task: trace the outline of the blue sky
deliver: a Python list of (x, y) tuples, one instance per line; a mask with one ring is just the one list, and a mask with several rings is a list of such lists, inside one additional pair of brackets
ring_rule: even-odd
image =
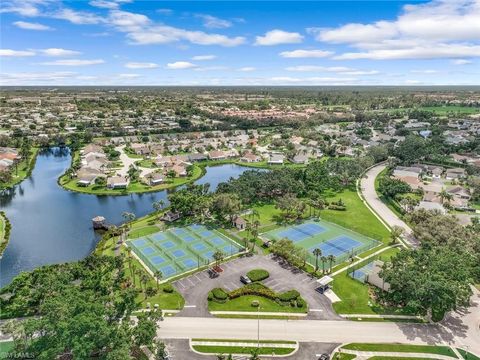
[(5, 85), (449, 85), (480, 84), (480, 0), (405, 1), (242, 1), (174, 1), (94, 0), (86, 1), (33, 0), (2, 0), (0, 7), (1, 24), (0, 59), (0, 84)]

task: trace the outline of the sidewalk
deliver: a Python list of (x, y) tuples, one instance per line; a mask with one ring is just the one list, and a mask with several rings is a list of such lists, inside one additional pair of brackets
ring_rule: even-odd
[(356, 355), (356, 360), (364, 359), (368, 359), (374, 356), (377, 357), (386, 356), (384, 357), (411, 358), (420, 358), (442, 360), (448, 360), (457, 359), (454, 357), (430, 353), (419, 353), (397, 352), (385, 352), (365, 351), (361, 351), (345, 349), (339, 349), (339, 352), (343, 353), (348, 354)]
[(274, 312), (259, 312), (253, 311), (255, 312), (239, 311), (211, 311), (210, 313), (213, 315), (233, 315), (260, 316), (275, 316), (296, 317), (306, 317), (307, 313)]

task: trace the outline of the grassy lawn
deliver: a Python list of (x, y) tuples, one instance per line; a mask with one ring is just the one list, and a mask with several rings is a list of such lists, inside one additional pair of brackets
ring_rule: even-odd
[(7, 359), (7, 353), (12, 350), (14, 346), (14, 342), (12, 341), (1, 341), (0, 344), (0, 359)]
[(370, 357), (369, 360), (373, 360), (371, 359), (378, 360), (426, 360), (429, 358), (415, 357), (397, 357), (379, 356), (372, 356), (374, 357)]
[(341, 353), (337, 352), (338, 353), (333, 354), (332, 359), (339, 360), (351, 360), (356, 358), (356, 355), (350, 354)]
[(146, 236), (160, 231), (159, 227), (154, 225), (150, 225), (148, 226), (147, 226), (135, 229), (129, 232), (128, 237), (129, 238), (133, 239)]
[(141, 167), (148, 168), (156, 168), (158, 167), (154, 164), (152, 160), (147, 159), (143, 159), (141, 160), (136, 162), (136, 166), (137, 165)]
[(39, 151), (39, 148), (31, 148), (29, 157), (19, 162), (17, 168), (12, 167), (12, 178), (8, 183), (4, 183), (0, 185), (0, 189), (9, 188), (21, 182), (30, 175), (35, 165), (36, 157)]
[(480, 357), (477, 356), (473, 354), (462, 349), (457, 349), (464, 358), (466, 360), (480, 360)]
[(194, 165), (192, 176), (170, 179), (166, 180), (166, 182), (155, 186), (151, 186), (138, 182), (131, 182), (126, 189), (108, 189), (104, 186), (95, 185), (95, 184), (88, 186), (77, 186), (77, 179), (71, 179), (64, 175), (60, 177), (59, 184), (68, 190), (84, 193), (99, 195), (125, 195), (131, 193), (140, 193), (153, 192), (177, 187), (197, 180), (203, 176), (204, 172), (202, 168), (196, 165)]
[(325, 209), (320, 212), (320, 218), (335, 223), (344, 227), (358, 232), (362, 234), (381, 241), (385, 243), (389, 241), (389, 232), (385, 227), (363, 203), (356, 192), (351, 190), (346, 190), (340, 193), (332, 194), (326, 198), (328, 202), (341, 200), (345, 203), (347, 211), (340, 211)]
[(283, 306), (278, 304), (274, 301), (269, 299), (258, 296), (252, 295), (245, 295), (243, 296), (229, 300), (222, 304), (214, 301), (208, 301), (208, 307), (209, 311), (235, 311), (256, 312), (257, 308), (252, 306), (252, 302), (255, 300), (259, 302), (260, 306), (260, 312), (274, 312), (297, 313), (306, 313), (308, 309), (304, 308), (299, 308), (288, 306)]
[[(387, 308), (375, 302), (370, 295), (370, 287), (357, 280), (353, 279), (349, 276), (347, 270), (334, 277), (333, 290), (339, 297), (342, 300), (333, 304), (333, 307), (336, 312), (340, 314), (367, 314), (376, 315), (386, 314), (409, 315), (413, 315), (406, 309)], [(365, 264), (376, 259), (387, 261), (395, 254), (401, 250), (398, 248), (391, 248), (375, 257), (365, 261)], [(361, 263), (358, 268), (362, 266)]]
[(399, 344), (376, 344), (356, 343), (352, 343), (346, 345), (341, 348), (345, 349), (363, 351), (393, 352), (416, 353), (422, 353), (442, 355), (451, 357), (456, 358), (455, 354), (451, 348), (447, 346), (437, 346), (421, 345)]
[[(197, 351), (202, 353), (221, 354), (250, 354), (258, 348), (255, 346), (246, 347), (236, 346), (218, 346), (198, 345), (194, 345), (193, 348)], [(290, 348), (266, 347), (260, 347), (258, 353), (260, 355), (286, 355), (291, 353), (296, 349)]]

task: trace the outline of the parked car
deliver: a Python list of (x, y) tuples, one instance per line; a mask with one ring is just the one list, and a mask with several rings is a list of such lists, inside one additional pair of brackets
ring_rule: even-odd
[(208, 274), (210, 278), (215, 278), (219, 276), (219, 273), (217, 272), (213, 269), (208, 269)]
[(328, 354), (324, 353), (323, 354), (322, 353), (318, 359), (319, 360), (329, 360), (330, 358), (330, 356)]
[(248, 279), (250, 278), (246, 275), (242, 275), (241, 277), (240, 275), (240, 281), (244, 284), (248, 284), (252, 283), (251, 279)]

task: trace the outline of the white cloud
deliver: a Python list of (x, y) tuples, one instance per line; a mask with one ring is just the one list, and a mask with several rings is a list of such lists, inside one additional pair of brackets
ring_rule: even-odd
[(394, 49), (388, 49), (370, 50), (363, 52), (348, 52), (335, 57), (333, 59), (342, 60), (366, 59), (379, 60), (406, 59), (422, 59), (443, 58), (476, 57), (480, 56), (480, 46), (474, 45), (452, 44), (433, 44), (429, 46), (419, 46), (410, 48)]
[(27, 17), (31, 17), (38, 16), (40, 13), (39, 6), (49, 2), (46, 0), (5, 0), (1, 2), (2, 7), (0, 9), (0, 13), (15, 13), (19, 15)]
[(451, 62), (455, 65), (465, 65), (470, 64), (474, 61), (463, 59), (456, 59), (458, 60), (454, 60)]
[(320, 50), (310, 50), (296, 49), (298, 50), (288, 51), (284, 51), (279, 54), (281, 57), (288, 58), (321, 58), (330, 56), (334, 54), (334, 53), (330, 51)]
[(352, 75), (356, 76), (365, 75), (374, 75), (379, 74), (379, 71), (373, 70), (361, 70), (345, 67), (326, 67), (314, 65), (301, 65), (295, 66), (288, 67), (284, 70), (290, 71), (301, 72), (329, 72), (340, 73), (344, 75)]
[(17, 50), (7, 49), (0, 49), (0, 56), (5, 57), (23, 57), (34, 56), (36, 52), (32, 51)]
[(343, 44), (347, 44), (360, 50), (339, 55), (336, 59), (372, 59), (376, 60), (405, 59), (453, 58), (462, 57), (475, 57), (479, 56), (478, 48), (480, 36), (480, 4), (478, 0), (434, 0), (428, 3), (403, 6), (402, 13), (393, 21), (380, 20), (369, 24), (351, 23), (335, 28), (319, 28), (309, 29), (309, 32), (314, 34), (319, 41)]
[(288, 32), (278, 29), (273, 30), (269, 31), (262, 36), (257, 36), (256, 39), (255, 45), (267, 46), (282, 44), (300, 43), (303, 39), (303, 36), (296, 32)]
[(134, 69), (150, 69), (157, 68), (158, 66), (158, 64), (150, 62), (130, 62), (123, 65), (127, 68)]
[(49, 27), (49, 26), (38, 23), (27, 22), (23, 21), (17, 21), (13, 23), (16, 26), (22, 29), (31, 30), (42, 31), (53, 30), (53, 28)]
[(254, 67), (246, 66), (248, 67), (243, 67), (238, 69), (238, 71), (245, 72), (251, 72), (256, 70), (256, 68)]
[(188, 69), (197, 67), (198, 66), (194, 64), (189, 62), (183, 61), (177, 61), (179, 62), (169, 63), (168, 63), (166, 67), (169, 69)]
[(137, 78), (141, 76), (140, 74), (130, 73), (121, 73), (123, 74), (118, 74), (118, 77), (122, 78), (129, 79)]
[(197, 55), (192, 57), (192, 60), (197, 61), (203, 61), (216, 59), (218, 57), (215, 55)]
[(84, 11), (77, 11), (70, 9), (66, 8), (59, 11), (51, 15), (51, 17), (68, 21), (74, 24), (80, 25), (85, 24), (97, 24), (101, 23), (105, 21), (102, 17), (92, 13)]
[(164, 25), (148, 27), (138, 31), (130, 32), (126, 35), (131, 41), (132, 43), (141, 45), (152, 44), (164, 44), (183, 40), (200, 45), (218, 45), (228, 47), (236, 46), (245, 43), (245, 38), (240, 36), (234, 37), (230, 37), (223, 35), (210, 33), (206, 33), (201, 31), (191, 31)]
[(211, 15), (205, 14), (196, 14), (195, 16), (198, 18), (202, 19), (204, 27), (209, 28), (219, 28), (217, 29), (224, 28), (228, 28), (232, 26), (232, 22), (230, 21), (218, 18)]
[(90, 5), (96, 7), (101, 8), (112, 9), (116, 9), (120, 6), (119, 5), (118, 3), (113, 1), (99, 0), (94, 0), (89, 2)]
[(0, 84), (5, 85), (34, 85), (38, 83), (44, 83), (51, 84), (52, 82), (65, 80), (66, 79), (70, 79), (77, 74), (73, 72), (34, 72), (36, 73), (28, 72), (21, 72), (19, 73), (4, 73), (0, 74)]
[(409, 71), (412, 73), (421, 74), (434, 74), (438, 73), (438, 71), (433, 69), (425, 69), (423, 70), (413, 70)]
[(169, 16), (173, 14), (173, 10), (171, 9), (165, 8), (161, 8), (163, 9), (157, 9), (156, 12), (160, 14)]
[(63, 59), (61, 60), (57, 60), (50, 62), (39, 63), (42, 65), (55, 66), (85, 66), (101, 64), (105, 63), (105, 61), (101, 59), (86, 60), (78, 59)]
[(108, 19), (108, 23), (116, 27), (120, 31), (127, 32), (134, 31), (138, 31), (151, 23), (151, 20), (146, 16), (142, 14), (133, 13), (125, 11), (117, 10), (111, 10)]
[(78, 55), (82, 53), (78, 51), (77, 51), (59, 48), (50, 48), (46, 49), (39, 50), (43, 55), (56, 57), (71, 56)]

